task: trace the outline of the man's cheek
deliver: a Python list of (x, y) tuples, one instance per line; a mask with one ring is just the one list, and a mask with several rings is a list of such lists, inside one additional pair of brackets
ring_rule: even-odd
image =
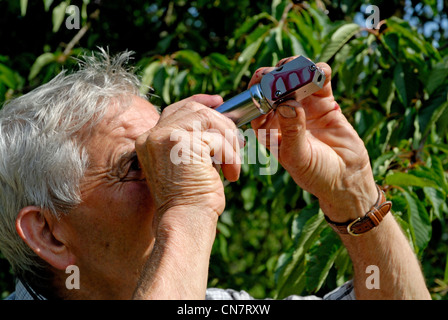
[(137, 182), (129, 182), (126, 187), (126, 192), (127, 196), (124, 196), (125, 203), (124, 206), (124, 210), (130, 214), (134, 215), (137, 214), (141, 215), (146, 216), (153, 211), (153, 203), (150, 191), (145, 181), (141, 181)]

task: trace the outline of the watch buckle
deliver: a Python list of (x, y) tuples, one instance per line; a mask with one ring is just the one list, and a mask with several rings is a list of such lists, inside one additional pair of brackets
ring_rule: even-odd
[(353, 236), (360, 236), (361, 234), (356, 233), (351, 229), (353, 225), (357, 222), (361, 221), (361, 219), (359, 216), (358, 218), (354, 220), (347, 226), (347, 230), (348, 234), (352, 235)]

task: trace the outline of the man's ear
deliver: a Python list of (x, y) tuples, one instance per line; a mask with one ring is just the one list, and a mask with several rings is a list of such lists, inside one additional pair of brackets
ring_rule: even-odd
[(19, 211), (16, 221), (16, 229), (19, 235), (38, 256), (55, 268), (60, 270), (64, 270), (70, 265), (75, 264), (75, 257), (70, 251), (62, 239), (58, 239), (55, 235), (54, 228), (58, 227), (56, 219), (49, 213), (36, 206), (28, 206)]

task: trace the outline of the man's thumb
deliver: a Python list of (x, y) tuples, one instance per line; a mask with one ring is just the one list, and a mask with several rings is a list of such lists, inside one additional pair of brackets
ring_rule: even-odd
[(304, 109), (296, 100), (291, 100), (283, 103), (277, 107), (276, 112), (278, 113), (278, 117), (281, 133), (281, 145), (280, 149), (281, 153), (288, 152), (296, 151), (303, 152), (302, 148), (305, 146), (306, 118)]

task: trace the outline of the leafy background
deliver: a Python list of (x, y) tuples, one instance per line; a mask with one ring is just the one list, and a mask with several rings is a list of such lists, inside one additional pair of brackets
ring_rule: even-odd
[[(163, 107), (195, 93), (220, 94), (226, 98), (245, 90), (252, 73), (259, 67), (273, 65), (283, 57), (302, 54), (314, 60), (327, 62), (333, 68), (333, 84), (335, 97), (367, 146), (376, 180), (393, 202), (393, 211), (421, 262), (433, 299), (447, 299), (448, 285), (447, 178), (448, 156), (448, 25), (446, 0), (397, 0), (365, 2), (352, 0), (289, 1), (283, 0), (247, 0), (103, 1), (99, 0), (55, 1), (0, 0), (0, 106), (7, 100), (25, 93), (46, 82), (63, 69), (76, 68), (75, 56), (106, 46), (111, 53), (127, 50), (135, 51), (134, 63), (143, 82), (141, 91), (150, 96), (152, 102)], [(314, 294), (321, 296), (352, 277), (351, 263), (337, 236), (326, 224), (313, 196), (297, 187), (283, 168), (271, 175), (259, 174), (274, 159), (254, 142), (245, 147), (258, 152), (258, 164), (243, 164), (241, 180), (226, 186), (227, 207), (220, 220), (211, 258), (209, 286), (246, 290), (257, 298), (282, 298), (290, 294)], [(13, 290), (13, 279), (7, 261), (0, 257), (0, 296), (5, 297)], [(80, 29), (69, 29), (65, 23), (70, 16), (66, 12), (68, 5), (77, 5), (80, 17)], [(368, 5), (378, 5), (381, 21), (378, 29), (365, 28), (371, 12), (365, 13)]]

